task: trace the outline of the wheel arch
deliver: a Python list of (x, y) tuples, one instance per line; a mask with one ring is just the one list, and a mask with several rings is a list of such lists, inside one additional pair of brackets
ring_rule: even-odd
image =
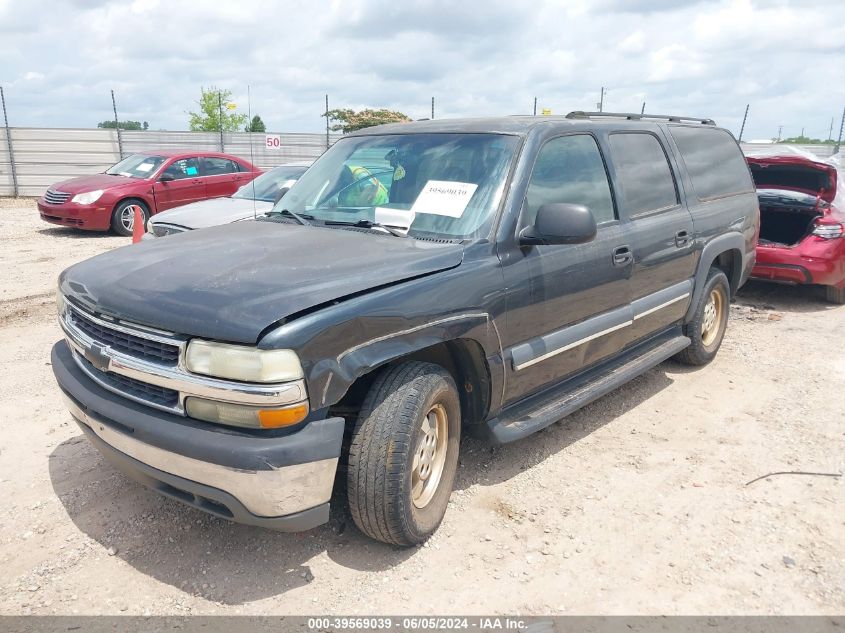
[(731, 232), (713, 239), (704, 246), (694, 277), (694, 286), (692, 298), (684, 320), (688, 322), (692, 319), (697, 305), (700, 300), (707, 277), (709, 271), (714, 265), (723, 270), (728, 278), (732, 298), (738, 289), (742, 280), (744, 261), (745, 240), (741, 233)]
[(150, 199), (141, 194), (127, 194), (118, 197), (112, 205), (112, 214), (116, 210), (118, 206), (127, 201), (136, 200), (142, 202), (147, 208), (151, 217), (155, 213), (154, 208), (155, 208)]
[(473, 338), (462, 337), (435, 343), (382, 361), (361, 373), (351, 382), (341, 398), (331, 408), (341, 413), (356, 412), (367, 392), (379, 373), (404, 362), (411, 361), (429, 362), (441, 366), (452, 375), (456, 385), (461, 406), (462, 421), (466, 424), (474, 424), (482, 422), (486, 418), (491, 406), (493, 378), (482, 344)]

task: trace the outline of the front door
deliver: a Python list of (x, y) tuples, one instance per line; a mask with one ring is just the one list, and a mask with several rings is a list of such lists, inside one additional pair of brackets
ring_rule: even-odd
[[(206, 198), (206, 178), (200, 173), (198, 159), (193, 157), (174, 160), (163, 170), (154, 186), (154, 194), (156, 202), (156, 207), (158, 212)], [(173, 180), (160, 180), (163, 174), (171, 175)]]
[(545, 387), (552, 385), (617, 352), (624, 344), (624, 329), (630, 325), (630, 280), (632, 259), (625, 229), (618, 219), (602, 154), (594, 136), (587, 134), (573, 134), (550, 139), (541, 147), (534, 165), (523, 207), (520, 228), (531, 225), (541, 205), (549, 203), (572, 203), (588, 206), (598, 225), (596, 239), (581, 245), (501, 246), (508, 251), (501, 254), (507, 291), (507, 321), (503, 341), (505, 349), (507, 380), (505, 406)]

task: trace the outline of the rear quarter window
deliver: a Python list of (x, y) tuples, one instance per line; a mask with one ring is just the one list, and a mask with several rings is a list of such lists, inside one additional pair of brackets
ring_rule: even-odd
[(704, 200), (753, 191), (754, 187), (746, 161), (734, 138), (726, 131), (712, 128), (700, 127), (670, 126), (670, 132), (677, 146), (698, 198)]

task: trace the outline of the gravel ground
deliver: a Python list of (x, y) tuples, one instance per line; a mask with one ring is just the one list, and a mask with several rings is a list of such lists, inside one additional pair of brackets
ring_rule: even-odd
[(60, 337), (53, 302), (56, 275), (66, 266), (95, 254), (130, 243), (128, 238), (84, 233), (42, 224), (31, 200), (0, 200), (0, 368), (0, 497), (0, 614), (217, 614), (418, 613), (741, 614), (837, 614), (845, 609), (845, 491), (842, 478), (780, 475), (745, 485), (751, 479), (775, 471), (843, 472), (845, 465), (845, 354), (841, 345), (845, 308), (826, 305), (815, 290), (750, 283), (738, 296), (721, 353), (711, 365), (694, 371), (669, 361), (557, 424), (523, 442), (493, 449), (470, 439), (463, 443), (457, 488), (441, 529), (424, 547), (404, 551), (369, 541), (351, 524), (340, 491), (335, 495), (331, 523), (308, 533), (289, 535), (229, 524), (159, 496), (117, 474), (87, 442), (62, 405), (48, 362), (50, 346)]

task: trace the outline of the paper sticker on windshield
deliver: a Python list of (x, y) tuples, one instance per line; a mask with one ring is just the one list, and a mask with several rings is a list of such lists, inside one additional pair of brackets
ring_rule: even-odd
[(477, 188), (478, 184), (447, 181), (429, 180), (418, 196), (411, 209), (415, 213), (419, 213), (441, 215), (456, 218), (460, 218)]
[(407, 232), (411, 225), (415, 217), (415, 212), (412, 210), (394, 209), (382, 207), (376, 207), (374, 211), (374, 220), (378, 223)]
[(136, 171), (143, 172), (148, 172), (152, 170), (154, 165), (152, 164), (154, 163), (141, 163), (136, 167)]

